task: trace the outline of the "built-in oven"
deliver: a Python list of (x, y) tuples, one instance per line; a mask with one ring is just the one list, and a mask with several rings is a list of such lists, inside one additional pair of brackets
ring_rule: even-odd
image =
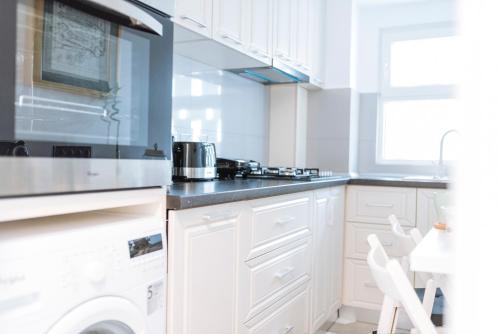
[(0, 197), (10, 196), (104, 190), (168, 185), (171, 181), (171, 110), (173, 27), (169, 16), (151, 7), (149, 3), (135, 0), (1, 0), (0, 5), (0, 134)]

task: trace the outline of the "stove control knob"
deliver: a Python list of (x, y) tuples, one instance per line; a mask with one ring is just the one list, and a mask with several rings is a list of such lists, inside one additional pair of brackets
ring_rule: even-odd
[(12, 156), (22, 157), (26, 157), (30, 156), (30, 152), (27, 146), (24, 141), (19, 141), (15, 143), (12, 149)]
[(105, 271), (106, 271), (105, 267), (102, 263), (98, 262), (92, 262), (88, 264), (87, 264), (85, 268), (84, 273), (87, 279), (93, 284), (97, 285), (101, 284), (105, 281), (106, 277)]

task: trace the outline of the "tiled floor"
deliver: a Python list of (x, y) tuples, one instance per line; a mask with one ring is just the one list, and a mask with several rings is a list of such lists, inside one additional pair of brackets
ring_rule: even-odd
[[(347, 324), (348, 325), (342, 324), (334, 324), (329, 330), (326, 334), (372, 334), (373, 331), (375, 331), (377, 326), (375, 324), (371, 324), (359, 322), (355, 322), (357, 323)], [(395, 333), (400, 334), (407, 334), (410, 332), (403, 330), (399, 330)]]

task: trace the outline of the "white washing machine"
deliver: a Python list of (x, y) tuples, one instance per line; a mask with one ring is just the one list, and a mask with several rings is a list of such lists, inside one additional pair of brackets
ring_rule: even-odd
[(157, 216), (142, 216), (106, 212), (95, 212), (0, 224), (0, 334), (166, 334), (166, 257), (167, 251), (165, 222), (159, 221)]

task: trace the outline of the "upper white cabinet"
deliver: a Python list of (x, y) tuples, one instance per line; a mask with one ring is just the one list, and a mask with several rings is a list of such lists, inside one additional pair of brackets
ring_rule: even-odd
[(245, 14), (246, 11), (245, 6), (245, 0), (213, 0), (213, 39), (218, 41), (233, 48), (243, 51), (246, 49), (245, 43), (246, 31), (248, 25)]
[[(212, 37), (212, 16), (213, 0), (176, 0), (175, 7), (175, 13), (174, 22), (197, 33), (210, 38)], [(226, 2), (233, 2), (231, 1), (223, 1)]]
[(296, 35), (296, 29), (292, 28), (292, 4), (297, 0), (275, 0), (276, 5), (274, 13), (274, 39), (273, 54), (276, 59), (288, 65), (292, 65), (293, 56), (292, 53), (293, 46), (292, 45), (292, 40), (294, 40)]
[(292, 45), (294, 48), (294, 61), (293, 65), (302, 72), (309, 74), (311, 69), (310, 48), (309, 40), (310, 38), (310, 21), (316, 19), (310, 15), (311, 8), (313, 1), (311, 0), (294, 0), (293, 5), (294, 7), (292, 11), (292, 29), (296, 29), (296, 37)]
[(272, 60), (273, 22), (273, 1), (267, 0), (248, 0), (244, 1), (247, 7), (246, 11), (248, 26), (248, 53), (266, 63), (271, 64)]
[[(274, 63), (279, 67), (284, 65), (310, 76), (313, 86), (321, 86), (324, 80), (324, 44), (325, 0), (176, 0), (176, 13), (174, 21), (186, 28), (209, 38), (238, 51), (242, 56), (252, 60), (257, 60), (258, 65), (249, 67), (260, 67)], [(225, 51), (215, 57), (221, 58), (239, 58), (227, 48), (221, 48)], [(243, 68), (248, 66), (242, 65), (222, 68)], [(217, 67), (217, 62), (208, 59), (209, 63)]]
[(310, 0), (309, 21), (309, 48), (308, 46), (310, 63), (310, 81), (314, 86), (323, 87), (326, 75), (325, 70), (325, 37), (326, 33), (325, 29), (326, 19), (326, 4), (325, 0)]
[(305, 74), (309, 74), (311, 66), (310, 64), (309, 35), (310, 29), (309, 25), (312, 0), (276, 0), (275, 19), (274, 50), (274, 57), (279, 61)]
[(171, 16), (175, 15), (174, 14), (174, 0), (141, 0), (141, 2), (145, 3), (145, 4), (158, 10)]

